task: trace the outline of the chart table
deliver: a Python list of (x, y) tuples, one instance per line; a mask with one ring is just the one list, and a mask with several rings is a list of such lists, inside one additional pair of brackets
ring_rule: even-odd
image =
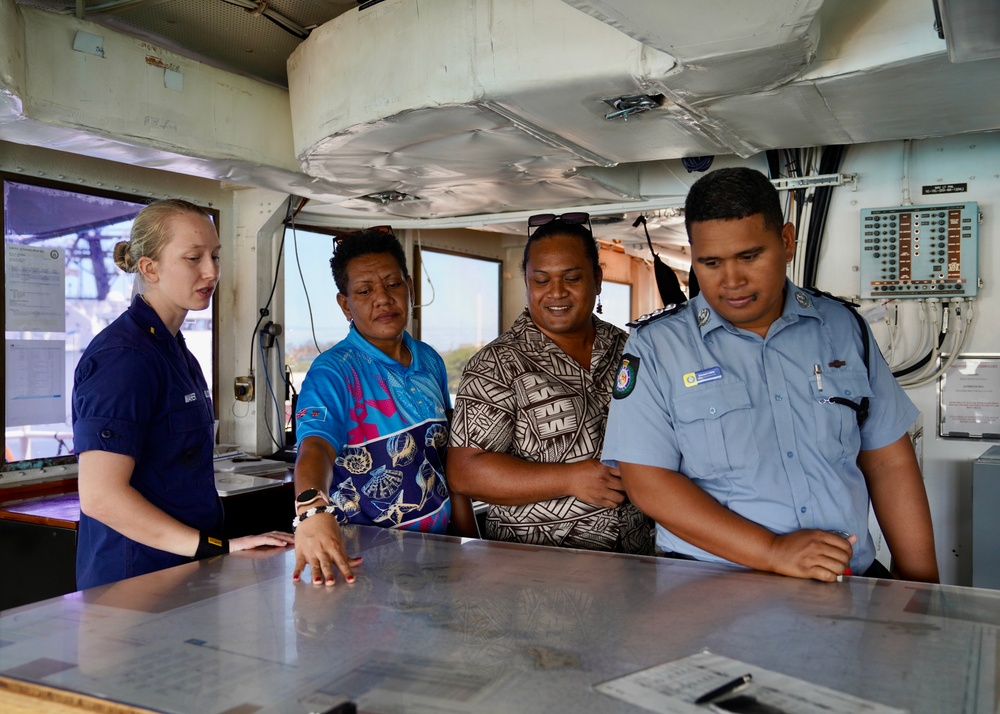
[(99, 697), (156, 711), (230, 714), (323, 712), (345, 697), (367, 712), (640, 712), (638, 705), (596, 691), (602, 682), (705, 651), (878, 703), (916, 712), (996, 712), (1000, 593), (990, 590), (853, 578), (837, 583), (821, 583), (695, 562), (525, 546), (351, 526), (345, 528), (350, 553), (364, 556), (356, 584), (327, 587), (291, 582), (295, 554), (290, 549), (239, 553), (198, 562), (0, 613), (0, 676)]

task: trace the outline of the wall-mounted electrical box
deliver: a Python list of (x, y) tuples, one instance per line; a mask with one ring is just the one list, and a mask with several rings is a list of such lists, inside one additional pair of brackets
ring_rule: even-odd
[(892, 298), (975, 297), (978, 287), (978, 236), (979, 214), (977, 202), (863, 209), (861, 215), (860, 296), (867, 299)]

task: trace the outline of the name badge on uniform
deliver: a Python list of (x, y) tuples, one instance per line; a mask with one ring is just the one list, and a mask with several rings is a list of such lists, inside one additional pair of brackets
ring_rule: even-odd
[(716, 366), (696, 372), (691, 372), (683, 375), (684, 386), (690, 388), (702, 384), (722, 379), (722, 374), (720, 366)]
[(185, 395), (184, 400), (185, 403), (189, 403), (194, 401), (198, 398), (197, 397), (196, 393), (192, 393)]

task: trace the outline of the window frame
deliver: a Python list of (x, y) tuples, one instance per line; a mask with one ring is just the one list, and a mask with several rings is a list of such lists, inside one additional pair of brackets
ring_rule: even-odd
[[(141, 195), (55, 180), (34, 177), (0, 170), (0, 186), (12, 183), (144, 205), (151, 203), (154, 199)], [(78, 461), (76, 452), (63, 456), (50, 456), (7, 462), (5, 449), (0, 466), (0, 474), (72, 465)], [(219, 319), (219, 306), (217, 298), (212, 300), (212, 351), (211, 364), (213, 409), (217, 420), (219, 416), (219, 369), (218, 358), (220, 346)], [(0, 292), (6, 296), (6, 249), (0, 257)], [(212, 219), (221, 236), (220, 211), (197, 203)], [(6, 225), (7, 203), (0, 195), (0, 225), (5, 226), (5, 245), (6, 241)], [(7, 380), (6, 348), (0, 352), (0, 374)], [(6, 308), (0, 314), (0, 324), (3, 328), (6, 343)], [(6, 397), (0, 405), (0, 413), (3, 417), (6, 432)], [(68, 398), (72, 399), (71, 392)]]
[(421, 253), (426, 251), (497, 264), (497, 285), (498, 289), (497, 298), (497, 318), (498, 334), (503, 334), (503, 301), (504, 297), (503, 272), (503, 261), (497, 258), (478, 255), (468, 252), (434, 246), (430, 247), (413, 244), (413, 267), (414, 299), (413, 320), (415, 328), (413, 336), (417, 339), (423, 340), (423, 324), (422, 305), (423, 301), (422, 288), (423, 261)]

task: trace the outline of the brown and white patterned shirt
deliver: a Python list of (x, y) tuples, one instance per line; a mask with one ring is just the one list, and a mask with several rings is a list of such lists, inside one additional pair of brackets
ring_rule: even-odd
[[(449, 445), (509, 454), (527, 461), (543, 463), (571, 463), (600, 458), (615, 371), (628, 335), (622, 330), (594, 317), (596, 333), (589, 370), (585, 369), (539, 330), (525, 311), (509, 329), (477, 353), (467, 365), (457, 394)], [(652, 554), (652, 522), (629, 502), (613, 509), (598, 507), (569, 496), (521, 506), (489, 505), (485, 537), (495, 540), (619, 552)]]

